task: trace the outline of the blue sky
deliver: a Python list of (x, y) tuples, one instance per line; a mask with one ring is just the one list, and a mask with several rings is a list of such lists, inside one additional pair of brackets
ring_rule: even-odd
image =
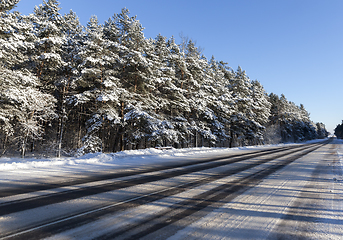
[[(209, 60), (213, 54), (216, 59), (226, 62), (235, 70), (240, 65), (251, 79), (260, 81), (268, 93), (285, 94), (288, 100), (293, 101), (298, 105), (302, 103), (309, 112), (312, 120), (316, 122), (323, 122), (330, 132), (343, 120), (343, 83), (342, 79), (343, 59), (343, 0), (337, 0), (204, 0), (176, 0), (170, 1), (156, 0), (59, 0), (62, 15), (71, 9), (79, 16), (81, 23), (85, 25), (92, 15), (96, 15), (101, 23), (120, 11), (125, 7), (129, 9), (132, 15), (136, 15), (145, 29), (144, 33), (147, 38), (154, 38), (159, 34), (168, 37), (174, 36), (178, 41), (180, 33), (196, 41), (198, 46), (204, 48), (204, 54)], [(33, 12), (34, 6), (41, 4), (43, 0), (21, 0), (17, 6), (16, 10), (26, 14)]]

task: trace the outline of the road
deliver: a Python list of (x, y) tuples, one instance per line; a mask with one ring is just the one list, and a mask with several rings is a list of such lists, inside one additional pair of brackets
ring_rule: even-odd
[(337, 153), (342, 147), (339, 141), (333, 140), (326, 142), (278, 147), (270, 147), (263, 150), (255, 150), (236, 152), (214, 158), (201, 158), (190, 161), (180, 161), (157, 166), (149, 166), (139, 169), (114, 170), (83, 176), (73, 177), (52, 182), (13, 186), (0, 186), (0, 239), (189, 239), (342, 239), (343, 205), (343, 184), (341, 159)]

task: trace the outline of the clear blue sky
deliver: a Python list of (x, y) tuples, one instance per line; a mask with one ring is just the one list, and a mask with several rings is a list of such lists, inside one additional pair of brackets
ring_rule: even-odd
[[(89, 0), (59, 0), (62, 15), (72, 9), (79, 17), (84, 26), (92, 15), (96, 15), (101, 23), (125, 7), (129, 9), (132, 15), (136, 15), (145, 29), (144, 33), (147, 38), (154, 38), (159, 34), (168, 37), (174, 36), (178, 39), (181, 32), (192, 39), (197, 41), (197, 45), (204, 48), (204, 55), (209, 59), (213, 54), (217, 60), (223, 60), (236, 70), (239, 64), (252, 80), (259, 80), (268, 93), (285, 94), (288, 100), (293, 101), (298, 105), (302, 103), (311, 115), (311, 119), (316, 122), (323, 122), (330, 132), (343, 120), (343, 17), (343, 0), (337, 0), (191, 0)], [(34, 6), (41, 4), (43, 0), (21, 0), (16, 10), (26, 14), (33, 12)]]

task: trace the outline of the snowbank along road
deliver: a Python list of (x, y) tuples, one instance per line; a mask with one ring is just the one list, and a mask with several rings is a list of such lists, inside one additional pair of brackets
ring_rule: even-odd
[(128, 169), (110, 169), (69, 177), (47, 179), (43, 182), (30, 180), (12, 184), (3, 179), (0, 188), (0, 239), (192, 239), (342, 239), (343, 233), (343, 203), (343, 183), (341, 157), (343, 152), (342, 141), (336, 140), (328, 140), (314, 143), (266, 147), (258, 149), (248, 149), (226, 153), (219, 156), (208, 155), (190, 159), (168, 161), (162, 164), (146, 165)]

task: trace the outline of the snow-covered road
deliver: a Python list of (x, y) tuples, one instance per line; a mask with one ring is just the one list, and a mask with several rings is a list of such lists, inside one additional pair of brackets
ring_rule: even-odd
[(280, 171), (268, 177), (257, 186), (247, 191), (230, 202), (215, 210), (203, 218), (178, 232), (170, 239), (296, 239), (343, 239), (343, 185), (341, 156), (339, 155), (342, 151), (342, 142), (334, 142), (333, 144), (327, 145), (289, 165)]
[(82, 158), (26, 160), (6, 158), (0, 158), (0, 239), (138, 239), (291, 239), (339, 239), (343, 236), (342, 221), (343, 179), (342, 175), (343, 141), (335, 140), (331, 144), (323, 145), (314, 144), (304, 145), (297, 144), (233, 149), (176, 149), (164, 151), (152, 149), (111, 154), (101, 154), (89, 155)]

